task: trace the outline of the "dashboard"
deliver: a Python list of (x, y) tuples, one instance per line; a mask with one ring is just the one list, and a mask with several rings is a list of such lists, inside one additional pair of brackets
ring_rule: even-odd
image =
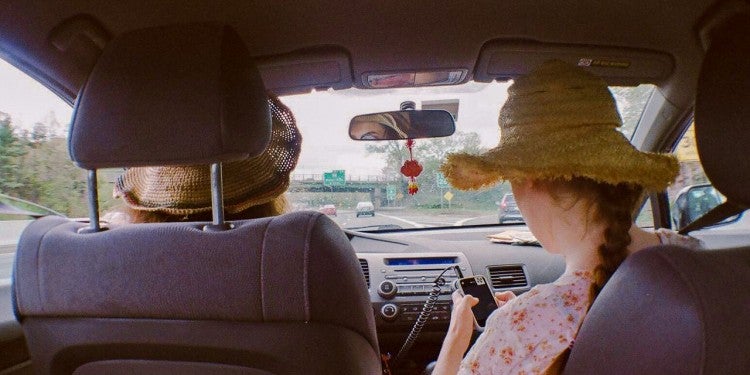
[[(504, 230), (522, 228), (509, 226), (480, 226), (472, 227), (426, 228), (383, 233), (346, 232), (357, 255), (368, 285), (379, 338), (383, 352), (391, 351), (405, 339), (415, 322), (435, 285), (434, 281), (446, 268), (457, 265), (464, 277), (475, 275), (483, 275), (489, 280), (494, 291), (512, 291), (518, 295), (539, 284), (552, 282), (563, 273), (565, 265), (561, 256), (551, 254), (538, 246), (519, 246), (489, 242), (487, 236)], [(422, 342), (441, 343), (450, 320), (452, 283), (458, 277), (452, 269), (442, 274), (445, 284), (441, 286), (433, 312), (424, 328), (420, 337)]]

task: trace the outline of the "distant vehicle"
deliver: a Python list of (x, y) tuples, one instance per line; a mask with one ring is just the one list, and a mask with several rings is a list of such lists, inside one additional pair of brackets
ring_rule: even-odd
[(362, 215), (366, 215), (375, 216), (374, 206), (372, 202), (366, 201), (368, 202), (358, 202), (358, 203), (356, 207), (356, 216), (358, 217)]
[(499, 211), (498, 220), (500, 224), (511, 221), (523, 222), (524, 220), (518, 208), (513, 194), (508, 193), (503, 196), (502, 200), (499, 205)]
[(330, 216), (337, 216), (337, 210), (335, 205), (331, 204), (327, 204), (322, 206), (319, 210), (319, 212), (323, 213)]

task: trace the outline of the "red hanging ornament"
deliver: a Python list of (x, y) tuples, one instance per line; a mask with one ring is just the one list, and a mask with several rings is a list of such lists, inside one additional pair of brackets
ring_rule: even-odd
[(413, 158), (413, 154), (412, 150), (414, 143), (414, 139), (407, 139), (406, 145), (409, 151), (409, 155), (410, 159), (405, 161), (403, 165), (400, 170), (403, 175), (409, 178), (408, 188), (408, 192), (411, 196), (418, 192), (418, 185), (416, 182), (415, 178), (420, 175), (423, 169), (420, 163)]

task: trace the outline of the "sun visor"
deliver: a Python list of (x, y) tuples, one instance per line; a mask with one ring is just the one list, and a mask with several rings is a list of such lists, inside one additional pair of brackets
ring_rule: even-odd
[(260, 154), (268, 144), (271, 124), (266, 92), (259, 74), (244, 43), (233, 29), (219, 24), (190, 24), (143, 29), (125, 33), (108, 43), (83, 88), (76, 103), (70, 130), (69, 148), (72, 160), (79, 166), (88, 169), (112, 167), (198, 164), (237, 160)]
[(307, 93), (315, 89), (344, 89), (352, 87), (353, 83), (350, 58), (345, 50), (333, 47), (327, 47), (295, 51), (287, 54), (271, 56), (256, 59), (257, 65), (267, 89), (277, 95), (285, 95)]
[(698, 152), (703, 168), (713, 186), (735, 203), (750, 206), (750, 190), (747, 185), (750, 181), (750, 159), (745, 155), (750, 146), (750, 128), (747, 123), (750, 115), (750, 13), (735, 17), (722, 26), (713, 30), (710, 36), (710, 47), (704, 59), (698, 80), (695, 110), (695, 133)]
[(555, 59), (579, 66), (603, 78), (611, 85), (637, 85), (643, 83), (658, 83), (669, 76), (673, 70), (673, 61), (669, 55), (659, 52), (635, 49), (572, 45), (565, 45), (518, 41), (494, 41), (485, 45), (481, 50), (473, 80), (484, 82), (490, 82), (494, 80), (508, 80), (525, 74), (546, 61)]

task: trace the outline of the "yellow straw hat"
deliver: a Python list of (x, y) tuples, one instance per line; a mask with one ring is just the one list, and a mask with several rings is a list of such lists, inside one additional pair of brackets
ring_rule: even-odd
[[(272, 132), (269, 144), (261, 155), (245, 160), (223, 163), (223, 190), (225, 213), (232, 214), (244, 211), (250, 207), (270, 202), (283, 193), (289, 185), (290, 173), (296, 165), (301, 147), (301, 137), (293, 115), (289, 109), (276, 98), (268, 98), (272, 116)], [(114, 196), (123, 198), (126, 204), (136, 210), (159, 212), (175, 215), (187, 215), (211, 211), (210, 166), (206, 165), (190, 166), (138, 167), (128, 169), (117, 180), (114, 187)]]
[(558, 60), (546, 62), (526, 76), (518, 78), (508, 89), (509, 98), (500, 111), (499, 122), (501, 137), (496, 147), (481, 155), (462, 153), (449, 154), (441, 169), (450, 183), (458, 189), (478, 189), (504, 180), (537, 179), (570, 179), (575, 176), (588, 178), (609, 184), (632, 183), (651, 191), (663, 190), (674, 180), (679, 170), (678, 161), (671, 155), (638, 151), (618, 129), (622, 124), (615, 102), (604, 80), (581, 69)]

